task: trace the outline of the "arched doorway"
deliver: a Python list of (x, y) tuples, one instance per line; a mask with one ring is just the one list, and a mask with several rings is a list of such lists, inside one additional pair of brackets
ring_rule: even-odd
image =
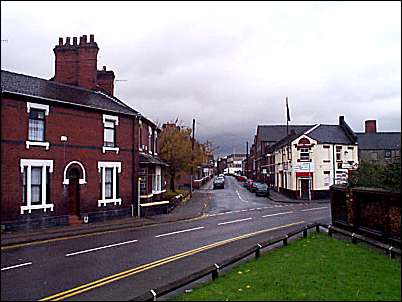
[(79, 216), (80, 214), (80, 183), (79, 181), (82, 177), (80, 169), (76, 166), (72, 166), (67, 170), (66, 177), (69, 181), (68, 182), (68, 209), (69, 215)]

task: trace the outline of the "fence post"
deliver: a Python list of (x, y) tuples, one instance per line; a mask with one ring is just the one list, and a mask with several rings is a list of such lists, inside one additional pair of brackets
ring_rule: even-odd
[(257, 260), (260, 256), (260, 249), (262, 248), (262, 244), (261, 246), (258, 242), (257, 245), (257, 247), (255, 253), (255, 257)]
[(317, 223), (316, 228), (316, 233), (320, 233), (320, 227)]
[(357, 240), (355, 236), (355, 233), (352, 233), (351, 238), (352, 236), (352, 243), (355, 244), (357, 243)]
[(215, 269), (212, 271), (212, 280), (214, 280), (218, 278), (219, 276), (219, 266), (218, 264), (214, 264)]
[(151, 288), (150, 292), (153, 296), (153, 301), (157, 301), (157, 293), (152, 289)]
[(328, 236), (332, 237), (332, 229), (331, 231), (332, 226), (330, 224), (328, 227)]
[(303, 237), (306, 238), (307, 238), (307, 229), (306, 227), (303, 231)]
[(283, 246), (287, 246), (288, 245), (287, 238), (288, 240), (288, 235), (285, 235), (285, 238), (283, 240)]

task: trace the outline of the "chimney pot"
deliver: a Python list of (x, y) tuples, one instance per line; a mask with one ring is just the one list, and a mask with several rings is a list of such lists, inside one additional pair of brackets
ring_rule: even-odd
[(84, 44), (87, 44), (87, 35), (83, 35), (82, 38), (83, 36), (83, 40)]
[(66, 45), (70, 45), (70, 37), (66, 37)]
[(344, 122), (344, 116), (339, 116), (339, 125), (342, 125)]
[(90, 37), (90, 43), (94, 43), (94, 34), (91, 34)]
[(73, 45), (77, 45), (77, 37), (73, 37)]
[(106, 66), (103, 66), (103, 71), (106, 71)]
[(59, 46), (62, 46), (63, 44), (63, 38), (61, 37), (59, 37)]

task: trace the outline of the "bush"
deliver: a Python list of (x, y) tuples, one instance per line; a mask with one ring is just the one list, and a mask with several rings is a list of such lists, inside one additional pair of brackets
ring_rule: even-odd
[(400, 190), (401, 186), (401, 167), (400, 162), (392, 163), (384, 165), (384, 164), (373, 163), (362, 161), (359, 166), (357, 170), (350, 173), (348, 180), (348, 187), (355, 187), (359, 186), (366, 187), (373, 187), (386, 189), (391, 190)]

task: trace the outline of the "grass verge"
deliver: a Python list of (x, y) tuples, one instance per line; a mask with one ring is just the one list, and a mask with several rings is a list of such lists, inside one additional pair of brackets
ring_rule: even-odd
[(367, 301), (392, 300), (401, 300), (401, 261), (391, 259), (382, 253), (368, 248), (360, 244), (356, 245), (321, 234), (313, 234), (307, 238), (291, 242), (287, 247), (276, 249), (262, 256), (257, 260), (252, 260), (236, 267), (216, 280), (175, 298), (175, 301), (256, 301), (279, 300), (327, 300), (363, 300)]

